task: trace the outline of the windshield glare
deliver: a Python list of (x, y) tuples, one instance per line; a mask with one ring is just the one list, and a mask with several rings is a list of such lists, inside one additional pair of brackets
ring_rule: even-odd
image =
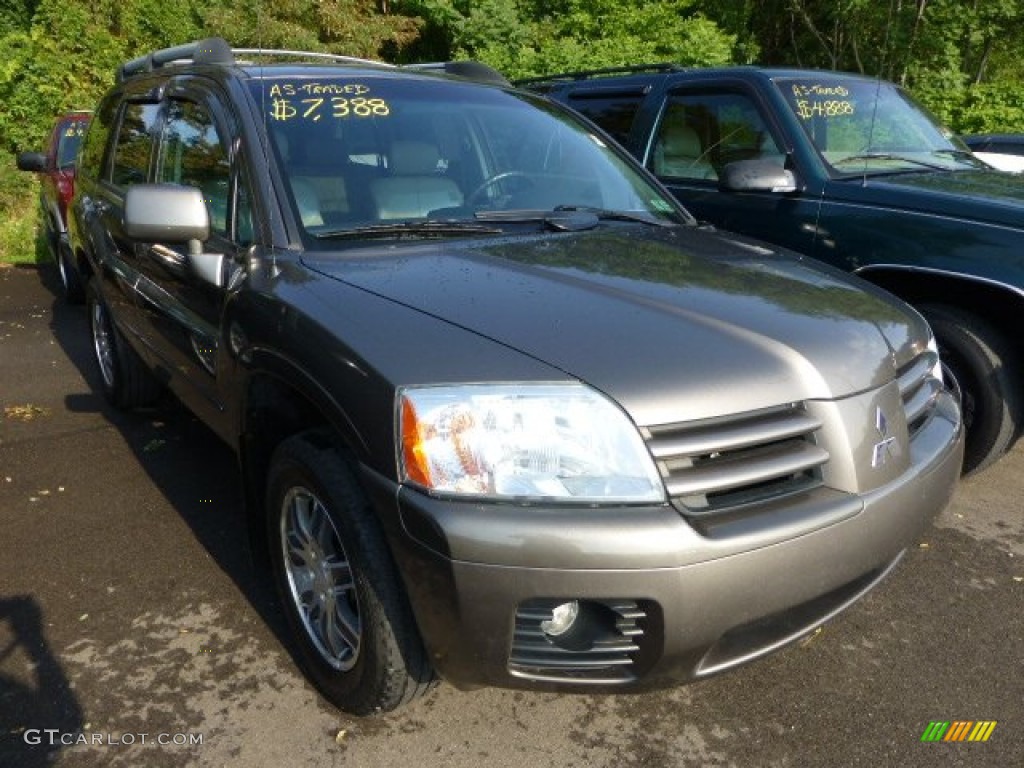
[(629, 212), (660, 221), (680, 221), (677, 207), (583, 124), (544, 101), (531, 95), (455, 82), (380, 77), (264, 78), (252, 83), (253, 95), (265, 118), (273, 150), (289, 183), (291, 201), (307, 234), (314, 236), (372, 225), (435, 220), (476, 222), (495, 211), (549, 211), (561, 205)]
[(967, 147), (905, 92), (893, 84), (882, 81), (863, 81), (824, 76), (780, 80), (776, 83), (820, 154), (836, 175), (894, 172), (927, 168), (946, 170), (985, 167), (965, 151)]

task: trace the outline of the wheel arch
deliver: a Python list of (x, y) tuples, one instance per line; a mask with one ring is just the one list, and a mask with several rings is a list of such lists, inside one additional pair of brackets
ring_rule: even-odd
[(368, 450), (365, 442), (340, 404), (296, 364), (272, 353), (266, 351), (254, 356), (254, 365), (247, 373), (241, 390), (244, 394), (240, 403), (238, 453), (254, 559), (263, 564), (267, 553), (263, 517), (266, 477), (274, 451), (286, 438), (305, 432), (330, 442), (341, 454), (344, 459), (354, 464), (364, 461)]
[(855, 274), (894, 294), (911, 305), (932, 304), (946, 304), (968, 311), (985, 319), (1002, 333), (1010, 342), (1014, 343), (1014, 335), (1007, 332), (1018, 322), (1024, 310), (1024, 289), (982, 277), (929, 268), (909, 267), (898, 265), (873, 265), (860, 270)]
[(78, 271), (84, 285), (91, 280), (95, 273), (91, 262), (82, 246), (78, 243), (77, 248), (73, 243), (71, 251), (72, 257), (74, 261), (74, 266)]
[(1012, 331), (1024, 307), (1024, 296), (1019, 288), (987, 279), (928, 269), (874, 268), (857, 273), (918, 308), (932, 325), (944, 364), (961, 390), (964, 421), (967, 431), (963, 473), (969, 474), (982, 470), (999, 459), (1012, 446), (1024, 423), (1024, 401), (1021, 390), (1024, 346)]

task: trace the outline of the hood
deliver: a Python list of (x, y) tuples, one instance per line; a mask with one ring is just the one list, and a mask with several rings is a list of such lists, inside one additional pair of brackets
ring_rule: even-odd
[(935, 214), (941, 214), (957, 219), (970, 219), (1019, 229), (1024, 227), (1024, 177), (994, 170), (967, 170), (963, 171), (911, 173), (880, 178), (869, 177), (864, 187), (865, 191), (874, 190), (891, 196), (892, 204), (900, 208)]
[[(641, 425), (704, 418), (808, 399), (834, 399), (873, 388), (894, 379), (897, 369), (922, 350), (929, 334), (923, 320), (889, 295), (861, 281), (751, 242), (693, 228), (654, 229), (634, 226), (609, 226), (582, 233), (476, 240), (452, 240), (334, 254), (307, 253), (303, 260), (314, 270), (474, 332), (553, 366), (616, 398)], [(448, 348), (437, 353), (456, 356), (460, 350)]]

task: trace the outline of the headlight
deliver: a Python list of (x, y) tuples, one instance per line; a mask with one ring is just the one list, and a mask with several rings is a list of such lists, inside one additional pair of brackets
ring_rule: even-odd
[(579, 384), (508, 384), (444, 386), (407, 388), (399, 392), (401, 458), (405, 480), (436, 493), (571, 502), (664, 502), (663, 482), (637, 430), (619, 407), (597, 392)]

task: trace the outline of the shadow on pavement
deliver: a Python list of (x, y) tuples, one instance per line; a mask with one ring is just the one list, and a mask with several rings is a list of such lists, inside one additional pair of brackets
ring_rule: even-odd
[(50, 650), (44, 634), (42, 613), (37, 603), (31, 596), (0, 597), (0, 664), (18, 654), (24, 658), (25, 679), (17, 679), (0, 672), (0, 710), (17, 718), (0, 737), (0, 765), (33, 768), (54, 764), (61, 750), (61, 734), (74, 735), (82, 728), (82, 710), (61, 666)]
[(284, 647), (290, 650), (291, 642), (283, 616), (278, 610), (270, 578), (258, 572), (251, 552), (238, 465), (232, 450), (167, 391), (154, 407), (127, 412), (119, 410), (106, 402), (101, 393), (99, 374), (93, 355), (87, 312), (83, 306), (70, 306), (64, 301), (56, 268), (46, 265), (39, 268), (40, 281), (54, 294), (50, 326), (55, 340), (88, 384), (88, 391), (65, 395), (65, 407), (72, 412), (94, 412), (103, 414), (107, 422), (116, 427), (155, 486), (191, 529), (196, 539), (225, 574), (230, 578)]

